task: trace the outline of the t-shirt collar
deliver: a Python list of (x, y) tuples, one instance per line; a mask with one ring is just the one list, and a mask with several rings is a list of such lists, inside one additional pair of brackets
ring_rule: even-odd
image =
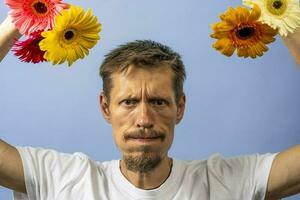
[(178, 185), (178, 179), (182, 176), (180, 173), (180, 163), (176, 161), (178, 160), (173, 159), (173, 163), (171, 172), (169, 176), (165, 182), (157, 188), (150, 190), (146, 190), (138, 188), (131, 183), (127, 179), (122, 173), (119, 166), (120, 166), (120, 160), (115, 160), (113, 164), (114, 172), (113, 177), (117, 187), (124, 192), (128, 194), (131, 198), (135, 198), (139, 199), (142, 198), (146, 198), (161, 197), (170, 193), (171, 190), (176, 190), (176, 182)]

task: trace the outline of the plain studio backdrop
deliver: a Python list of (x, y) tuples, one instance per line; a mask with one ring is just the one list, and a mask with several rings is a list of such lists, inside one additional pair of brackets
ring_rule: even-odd
[[(269, 45), (269, 50), (263, 57), (255, 59), (240, 58), (235, 55), (229, 58), (222, 55), (211, 47), (215, 40), (209, 37), (211, 32), (210, 24), (219, 21), (218, 15), (232, 6), (242, 5), (242, 1), (214, 0), (207, 1), (191, 0), (153, 0), (149, 1), (131, 0), (97, 0), (73, 1), (69, 0), (64, 2), (80, 5), (86, 9), (90, 7), (103, 26), (99, 43), (90, 51), (90, 55), (83, 60), (79, 60), (70, 68), (65, 64), (56, 66), (46, 63), (33, 65), (21, 62), (10, 52), (0, 64), (0, 138), (14, 145), (50, 148), (69, 153), (84, 152), (92, 158), (101, 161), (121, 158), (120, 154), (112, 139), (111, 128), (102, 117), (99, 107), (98, 98), (103, 83), (98, 75), (100, 65), (106, 53), (120, 44), (138, 39), (151, 39), (168, 45), (181, 54), (186, 67), (187, 79), (184, 87), (187, 98), (187, 106), (183, 121), (176, 128), (174, 142), (169, 154), (178, 159), (205, 159), (211, 154), (220, 153), (226, 157), (256, 153), (278, 152), (300, 143), (300, 72), (280, 37), (277, 37), (275, 42)], [(11, 191), (1, 187), (0, 192), (0, 200), (12, 199)], [(2, 2), (0, 6), (0, 20), (4, 20), (9, 8)], [(286, 199), (300, 199), (300, 195)]]

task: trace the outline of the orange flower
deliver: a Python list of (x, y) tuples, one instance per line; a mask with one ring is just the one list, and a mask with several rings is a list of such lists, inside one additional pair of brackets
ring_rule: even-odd
[(237, 48), (237, 55), (240, 57), (247, 57), (256, 58), (256, 56), (262, 56), (269, 48), (265, 45), (275, 41), (275, 36), (278, 32), (267, 25), (260, 22), (258, 20), (261, 14), (260, 8), (255, 4), (253, 8), (250, 12), (247, 8), (237, 6), (236, 10), (230, 7), (227, 12), (220, 16), (221, 22), (211, 25), (214, 32), (211, 36), (213, 38), (218, 39), (213, 45), (214, 48), (219, 51), (223, 54), (227, 56), (231, 56)]

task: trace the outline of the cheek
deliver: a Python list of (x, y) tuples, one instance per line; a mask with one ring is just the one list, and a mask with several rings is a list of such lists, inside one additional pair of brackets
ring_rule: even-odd
[(134, 113), (124, 109), (120, 108), (116, 109), (114, 109), (114, 110), (111, 114), (111, 119), (113, 128), (124, 129), (126, 129), (126, 127), (131, 126), (134, 122)]
[(162, 127), (166, 130), (164, 130), (168, 136), (168, 142), (172, 142), (174, 133), (174, 130), (176, 122), (176, 112), (173, 110), (169, 110), (169, 112), (167, 112), (161, 113), (160, 118), (160, 124), (165, 127)]
[(119, 147), (122, 144), (123, 140), (123, 133), (129, 130), (133, 125), (132, 114), (131, 114), (120, 109), (113, 109), (112, 108), (113, 112), (111, 112), (111, 123), (113, 131), (113, 136), (115, 140)]
[(174, 135), (174, 131), (176, 120), (176, 113), (172, 110), (167, 111), (169, 112), (162, 112), (159, 114), (157, 115), (160, 117), (157, 117), (157, 129), (160, 131), (164, 132), (166, 135), (166, 137), (164, 143), (163, 151), (164, 151), (168, 150), (171, 146), (173, 141)]
[(174, 125), (175, 127), (176, 119), (176, 112), (173, 111), (175, 110), (159, 110), (161, 111), (157, 111), (156, 116), (157, 114), (157, 120), (158, 118), (160, 123), (161, 123), (170, 129), (171, 127), (173, 130)]

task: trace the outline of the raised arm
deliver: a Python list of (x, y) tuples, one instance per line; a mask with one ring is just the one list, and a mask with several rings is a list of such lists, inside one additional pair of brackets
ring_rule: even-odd
[[(266, 199), (270, 200), (283, 198), (289, 196), (300, 193), (300, 144), (293, 147), (282, 152), (277, 155), (273, 162), (268, 182), (267, 190)], [(300, 26), (294, 33), (282, 38), (295, 60), (298, 66), (300, 67)]]
[(21, 37), (20, 33), (18, 31), (13, 24), (10, 16), (8, 16), (2, 23), (0, 26), (0, 62), (1, 62), (8, 52), (13, 44), (15, 39)]
[(294, 58), (299, 68), (300, 68), (300, 27), (298, 27), (293, 34), (290, 34), (286, 37), (282, 37), (282, 38), (284, 42), (288, 48), (290, 52)]
[(20, 156), (16, 148), (12, 146), (0, 139), (0, 185), (19, 192), (26, 193), (25, 181), (24, 177), (22, 161)]
[(266, 198), (268, 200), (275, 200), (279, 199), (299, 193), (300, 193), (300, 145), (297, 145), (278, 154), (275, 158), (273, 162), (268, 182)]

